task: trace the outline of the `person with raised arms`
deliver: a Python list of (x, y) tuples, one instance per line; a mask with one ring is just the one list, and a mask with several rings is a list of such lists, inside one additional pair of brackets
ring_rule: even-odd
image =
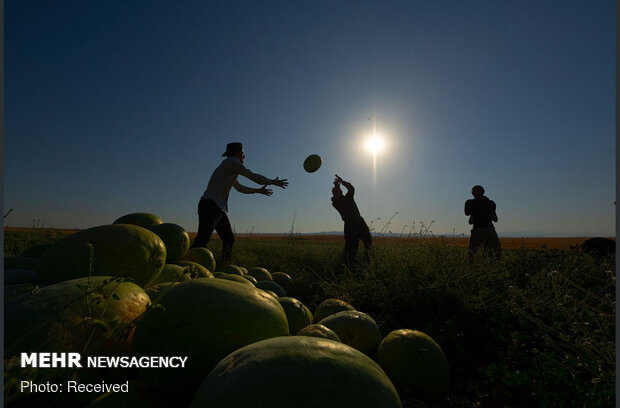
[[(359, 245), (359, 241), (361, 238), (366, 251), (365, 253), (367, 257), (369, 252), (372, 248), (372, 240), (369, 228), (365, 221), (361, 216), (354, 198), (355, 189), (352, 184), (344, 180), (336, 174), (333, 182), (334, 186), (332, 190), (332, 205), (339, 213), (344, 223), (345, 247), (345, 254), (348, 261), (352, 261), (356, 257)], [(343, 185), (348, 190), (344, 195), (339, 185)]]
[[(222, 241), (222, 258), (225, 262), (231, 260), (234, 236), (227, 213), (228, 209), (227, 205), (229, 193), (232, 187), (243, 194), (262, 194), (270, 197), (274, 191), (265, 187), (269, 185), (274, 185), (285, 189), (288, 184), (288, 179), (270, 179), (259, 174), (254, 173), (243, 165), (245, 157), (242, 143), (234, 142), (228, 144), (222, 156), (226, 157), (212, 174), (207, 187), (198, 204), (199, 225), (197, 235), (191, 248), (200, 247), (206, 247), (215, 229)], [(237, 180), (239, 174), (263, 186), (260, 188), (253, 188), (242, 185)]]

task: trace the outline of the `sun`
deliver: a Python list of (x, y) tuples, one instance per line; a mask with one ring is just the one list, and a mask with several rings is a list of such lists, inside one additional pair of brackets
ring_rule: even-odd
[(365, 144), (367, 149), (374, 154), (376, 154), (383, 149), (385, 143), (383, 139), (375, 134), (373, 136), (368, 139), (367, 139)]

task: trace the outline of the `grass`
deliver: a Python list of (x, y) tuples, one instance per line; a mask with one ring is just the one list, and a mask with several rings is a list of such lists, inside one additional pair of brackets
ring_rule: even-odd
[[(502, 260), (495, 262), (482, 258), (468, 263), (465, 249), (434, 241), (427, 244), (394, 239), (378, 241), (371, 261), (348, 268), (342, 263), (341, 253), (343, 242), (266, 242), (258, 240), (241, 240), (236, 243), (234, 262), (240, 265), (261, 265), (269, 270), (289, 273), (296, 283), (293, 295), (313, 310), (324, 298), (333, 297), (342, 299), (374, 317), (385, 336), (394, 329), (411, 328), (425, 332), (436, 340), (445, 352), (451, 367), (451, 396), (444, 406), (461, 407), (522, 407), (537, 406), (596, 407), (613, 406), (615, 395), (615, 265), (612, 259), (601, 260), (574, 250), (504, 250)], [(219, 249), (215, 240), (212, 250), (218, 255)]]
[[(394, 329), (409, 328), (425, 332), (438, 342), (446, 354), (451, 370), (450, 396), (441, 407), (612, 407), (615, 399), (615, 263), (613, 259), (598, 259), (574, 250), (539, 250), (517, 249), (503, 251), (503, 258), (496, 262), (481, 258), (468, 262), (465, 248), (450, 245), (450, 241), (415, 241), (392, 239), (376, 240), (376, 247), (369, 261), (346, 267), (342, 258), (343, 241), (306, 241), (290, 236), (279, 240), (237, 239), (232, 262), (243, 267), (262, 266), (273, 272), (280, 271), (290, 274), (295, 283), (290, 295), (299, 299), (313, 311), (320, 302), (330, 297), (337, 297), (350, 303), (376, 320), (384, 336)], [(18, 254), (26, 243), (41, 243), (32, 237), (25, 239), (5, 233), (5, 253)], [(221, 241), (213, 240), (209, 245), (219, 262)], [(52, 240), (59, 237), (41, 236), (40, 240)]]
[(33, 229), (5, 230), (4, 234), (4, 256), (7, 257), (17, 256), (24, 250), (33, 246), (43, 244), (49, 244), (57, 241), (66, 235), (60, 231), (55, 229), (31, 228)]

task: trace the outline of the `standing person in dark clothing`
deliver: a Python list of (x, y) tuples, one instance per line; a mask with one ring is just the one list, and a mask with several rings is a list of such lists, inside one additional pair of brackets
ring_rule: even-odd
[[(245, 194), (252, 194), (257, 193), (269, 196), (273, 193), (271, 189), (267, 189), (265, 185), (275, 185), (284, 189), (288, 184), (287, 179), (269, 179), (259, 174), (254, 173), (243, 165), (245, 156), (242, 143), (234, 142), (227, 145), (226, 151), (222, 156), (226, 157), (212, 174), (206, 190), (200, 200), (198, 206), (199, 223), (198, 232), (192, 247), (206, 247), (214, 230), (218, 233), (223, 243), (222, 255), (223, 261), (231, 260), (234, 235), (227, 214), (227, 201), (232, 186), (238, 191)], [(259, 189), (243, 186), (236, 180), (239, 174), (263, 186)]]
[(494, 258), (499, 258), (501, 251), (500, 242), (494, 227), (493, 222), (497, 222), (498, 218), (496, 212), (496, 204), (483, 194), (486, 192), (482, 186), (477, 185), (472, 188), (472, 195), (475, 197), (466, 201), (464, 211), (466, 215), (470, 216), (469, 223), (473, 226), (469, 242), (468, 255), (471, 261), (478, 247), (482, 247), (483, 255), (490, 253)]
[[(334, 186), (332, 190), (333, 195), (331, 199), (332, 205), (339, 213), (344, 223), (345, 245), (345, 254), (348, 260), (352, 260), (356, 257), (360, 238), (362, 241), (366, 251), (366, 255), (368, 255), (368, 251), (372, 249), (372, 240), (369, 228), (364, 220), (361, 216), (358, 208), (353, 198), (355, 190), (350, 183), (345, 181), (337, 175), (335, 175)], [(347, 194), (343, 194), (340, 185), (344, 185), (347, 190)]]

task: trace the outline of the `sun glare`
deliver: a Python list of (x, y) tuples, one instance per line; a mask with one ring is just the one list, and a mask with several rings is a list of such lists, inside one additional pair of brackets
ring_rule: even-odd
[(366, 147), (371, 153), (375, 154), (380, 151), (381, 151), (385, 144), (383, 139), (376, 135), (371, 136), (366, 142)]

